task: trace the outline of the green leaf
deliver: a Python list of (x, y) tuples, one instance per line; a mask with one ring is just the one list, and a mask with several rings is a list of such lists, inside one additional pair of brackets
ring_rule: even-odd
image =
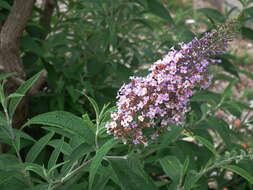
[(210, 151), (215, 155), (219, 155), (218, 154), (216, 150), (212, 144), (212, 143), (205, 139), (205, 138), (198, 136), (194, 136), (195, 139), (200, 142)]
[(236, 85), (237, 82), (238, 84), (238, 80), (234, 80), (229, 83), (229, 84), (224, 90), (223, 94), (223, 98), (226, 98), (231, 96), (232, 94), (232, 87)]
[(21, 133), (15, 133), (15, 138), (13, 144), (14, 147), (17, 152), (20, 151), (20, 137)]
[(133, 76), (132, 70), (125, 66), (124, 65), (118, 64), (117, 67), (116, 72), (117, 70), (117, 77), (116, 75), (117, 80), (122, 81), (128, 81), (129, 78), (132, 74)]
[(14, 171), (7, 172), (5, 171), (0, 171), (0, 185), (4, 184), (7, 180), (8, 181), (18, 173)]
[(26, 133), (20, 130), (14, 129), (15, 134), (17, 134), (17, 132), (20, 137), (21, 138), (34, 142), (36, 142), (35, 139)]
[(9, 95), (8, 98), (11, 98), (9, 99), (14, 98), (23, 97), (24, 95), (25, 94), (13, 93)]
[(253, 74), (250, 72), (245, 71), (241, 70), (238, 70), (239, 72), (245, 75), (249, 78), (253, 80)]
[(0, 4), (0, 8), (1, 8), (9, 10), (11, 9), (11, 6), (5, 1), (1, 0)]
[(62, 172), (61, 173), (65, 174), (65, 173), (69, 171), (69, 170), (76, 161), (77, 161), (85, 155), (89, 153), (93, 150), (93, 149), (94, 148), (89, 145), (85, 143), (83, 143), (81, 144), (73, 150), (69, 156), (67, 156), (65, 160), (70, 162), (67, 163), (69, 164), (67, 164), (62, 168)]
[(14, 129), (14, 135), (15, 137), (13, 145), (16, 150), (19, 151), (25, 147), (30, 146), (37, 141), (34, 139), (26, 133), (20, 130), (16, 129)]
[(194, 170), (190, 170), (187, 174), (184, 184), (184, 190), (191, 190), (193, 187), (197, 182), (200, 178), (201, 176)]
[(48, 171), (48, 175), (52, 175), (50, 174), (58, 168), (64, 165), (70, 161), (68, 160), (63, 162), (62, 162), (52, 166)]
[(214, 81), (219, 80), (224, 80), (230, 82), (234, 80), (235, 79), (229, 76), (227, 75), (229, 74), (216, 74), (213, 79)]
[(47, 177), (47, 174), (45, 169), (44, 166), (38, 165), (39, 164), (29, 163), (25, 163), (25, 170), (28, 171), (32, 171), (37, 174), (44, 179), (48, 178)]
[(55, 132), (57, 134), (59, 134), (70, 139), (75, 138), (79, 138), (81, 137), (77, 136), (77, 134), (69, 130), (70, 129), (55, 127), (51, 126), (49, 127), (43, 126), (42, 128), (48, 131)]
[(241, 33), (244, 37), (248, 39), (253, 40), (253, 30), (251, 28), (243, 27), (241, 29)]
[(227, 166), (222, 166), (222, 168), (229, 170), (239, 175), (245, 179), (250, 183), (253, 184), (253, 176), (245, 170), (237, 166), (233, 165), (225, 165)]
[(180, 161), (174, 156), (167, 156), (167, 157), (160, 159), (160, 163), (164, 171), (170, 178), (174, 183), (178, 184), (181, 176), (182, 175), (182, 171), (183, 167)]
[(222, 62), (218, 65), (220, 66), (226, 71), (231, 74), (237, 77), (239, 77), (238, 73), (238, 69), (231, 61), (231, 59), (235, 58), (227, 55), (222, 55), (224, 56), (217, 56), (217, 59), (221, 59)]
[(28, 188), (28, 187), (25, 182), (20, 179), (22, 179), (21, 175), (20, 177), (16, 176), (18, 177), (14, 177), (10, 180), (6, 181), (5, 185), (4, 183), (3, 185), (2, 183), (1, 190), (7, 190), (5, 189), (12, 190), (19, 190), (23, 189), (27, 190)]
[(198, 9), (197, 12), (203, 13), (205, 15), (209, 18), (219, 22), (223, 22), (225, 21), (225, 17), (218, 11), (214, 9), (208, 8), (201, 8), (203, 9)]
[(175, 34), (180, 41), (183, 41), (188, 42), (192, 40), (195, 36), (195, 34), (188, 28), (183, 25), (178, 25), (172, 28), (172, 29)]
[(143, 171), (141, 169), (140, 162), (139, 162), (134, 159), (133, 161), (124, 159), (111, 159), (109, 160), (111, 167), (112, 165), (113, 170), (117, 177), (120, 184), (119, 184), (122, 190), (136, 190), (140, 189), (151, 190), (157, 190), (157, 189), (151, 178)]
[(89, 144), (93, 144), (94, 140), (94, 134), (92, 131), (88, 126), (81, 118), (74, 115), (70, 113), (63, 111), (52, 111), (54, 112), (50, 112), (38, 115), (29, 120), (23, 127), (26, 126), (34, 124), (38, 124), (56, 127), (68, 132), (76, 135), (83, 139), (83, 140)]
[(168, 131), (162, 135), (160, 148), (164, 148), (171, 144), (173, 142), (177, 140), (180, 136), (182, 131), (184, 130), (183, 127), (180, 127), (172, 125), (170, 126), (169, 126), (171, 130), (169, 131)]
[[(85, 141), (79, 138), (71, 138), (69, 142), (69, 144), (72, 148), (72, 151), (74, 149), (81, 144), (85, 142)], [(94, 148), (92, 145), (91, 148)], [(87, 142), (86, 144), (88, 144)]]
[(13, 146), (12, 136), (11, 135), (7, 129), (3, 127), (0, 127), (0, 142), (7, 145)]
[(35, 39), (36, 38), (33, 38), (29, 36), (26, 36), (22, 38), (21, 41), (21, 47), (24, 48), (25, 51), (32, 52), (36, 54), (37, 55), (42, 57), (44, 55), (44, 51), (39, 44)]
[(200, 91), (202, 92), (197, 93), (193, 96), (192, 97), (190, 101), (193, 102), (209, 102), (213, 103), (212, 102), (216, 103), (216, 104), (220, 102), (221, 98), (221, 95), (216, 93), (204, 91)]
[(20, 163), (17, 158), (17, 157), (11, 154), (1, 153), (0, 156), (0, 170), (9, 171), (13, 169), (12, 167), (11, 169), (11, 167)]
[(237, 108), (241, 110), (241, 112), (244, 110), (252, 110), (253, 112), (253, 108), (251, 108), (249, 104), (238, 101), (232, 100), (230, 101), (226, 101), (226, 103), (232, 104), (237, 107)]
[(231, 134), (228, 124), (223, 120), (219, 118), (215, 117), (212, 117), (208, 118), (206, 122), (207, 122), (208, 129), (209, 128), (213, 130), (217, 131), (217, 132), (223, 140), (229, 149), (230, 147), (231, 149)]
[(30, 36), (35, 39), (43, 39), (45, 36), (46, 38), (46, 36), (48, 32), (46, 27), (45, 29), (44, 25), (43, 27), (40, 22), (29, 22), (28, 24), (27, 22), (26, 30), (29, 35)]
[(239, 106), (236, 102), (232, 101), (227, 101), (223, 103), (221, 107), (222, 107), (222, 109), (230, 113), (238, 118), (240, 118), (243, 110), (243, 108)]
[(35, 143), (31, 148), (27, 154), (26, 158), (26, 162), (31, 162), (31, 163), (35, 161), (35, 160), (39, 154), (48, 143), (50, 140), (54, 135), (54, 133), (52, 132), (44, 136)]
[(182, 177), (186, 174), (189, 166), (190, 160), (188, 156), (185, 161), (184, 161), (182, 173)]
[(5, 106), (6, 104), (6, 100), (5, 94), (4, 90), (5, 92), (4, 88), (4, 84), (0, 83), (0, 102), (2, 106)]
[(62, 137), (60, 141), (57, 146), (56, 146), (49, 159), (48, 164), (48, 169), (52, 168), (57, 162), (58, 159), (63, 147), (64, 143), (64, 137)]
[(0, 112), (0, 126), (1, 126), (5, 127), (8, 126), (8, 124), (4, 115)]
[(99, 111), (100, 113), (99, 108), (95, 100), (92, 98), (86, 95), (85, 95), (89, 101), (91, 103), (96, 115), (97, 120), (99, 117)]
[[(75, 183), (71, 183), (64, 185), (65, 186), (61, 189), (63, 190), (67, 190), (71, 189), (76, 190), (87, 190), (88, 183), (86, 182), (88, 181), (81, 181), (83, 182)], [(110, 188), (109, 188), (105, 188), (102, 190), (114, 190)], [(47, 188), (46, 190), (48, 190)], [(94, 190), (96, 190), (95, 188)]]
[(39, 184), (32, 187), (28, 188), (25, 189), (28, 190), (48, 190), (48, 185), (46, 184)]
[(253, 17), (253, 7), (250, 7), (246, 9), (245, 8), (244, 12), (252, 17)]
[[(87, 70), (89, 75), (93, 77), (98, 75), (102, 73), (105, 69), (105, 64), (101, 63), (103, 61), (98, 59), (94, 57), (93, 58), (88, 60), (87, 65)], [(102, 38), (107, 39), (108, 39), (108, 36)]]
[(107, 141), (97, 152), (93, 159), (92, 160), (89, 171), (90, 171), (89, 180), (89, 189), (91, 189), (94, 181), (95, 175), (100, 165), (102, 160), (103, 160), (103, 158), (109, 151), (113, 146), (115, 144), (115, 140), (114, 139), (110, 139), (112, 140)]
[[(41, 72), (38, 73), (32, 77), (19, 87), (16, 91), (17, 94), (26, 94), (26, 93), (33, 85), (38, 79), (40, 76)], [(13, 116), (16, 109), (18, 105), (22, 99), (22, 97), (15, 97), (10, 100), (9, 107), (9, 113), (11, 117)]]
[(70, 159), (71, 162), (75, 162), (76, 161), (82, 157), (86, 154), (92, 151), (94, 149), (91, 146), (85, 143), (82, 143), (82, 144), (78, 146), (78, 147), (74, 149), (67, 159)]
[(110, 178), (110, 174), (108, 173), (104, 173), (106, 174), (102, 173), (104, 174), (100, 175), (98, 179), (97, 179), (95, 184), (94, 185), (93, 190), (104, 190), (105, 188), (106, 183), (107, 183)]
[(149, 11), (155, 15), (163, 19), (169, 23), (172, 24), (174, 24), (174, 22), (172, 18), (168, 9), (164, 7), (164, 5), (158, 1), (156, 0), (147, 0)]
[[(72, 147), (68, 144), (69, 143), (63, 142), (63, 145), (61, 151), (64, 155), (70, 155), (72, 151)], [(56, 139), (52, 140), (47, 144), (50, 146), (54, 148), (55, 149), (57, 149), (58, 148), (61, 141), (62, 140)]]
[(5, 74), (0, 74), (0, 81), (4, 80), (5, 79), (14, 75), (16, 73), (3, 73)]

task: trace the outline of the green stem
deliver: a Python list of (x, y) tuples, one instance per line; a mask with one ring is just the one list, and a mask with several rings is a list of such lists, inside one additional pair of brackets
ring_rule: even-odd
[(112, 159), (127, 159), (128, 157), (128, 155), (120, 156), (113, 156), (107, 155), (109, 156), (105, 156), (105, 158)]
[(51, 184), (49, 185), (50, 189), (51, 190), (55, 189), (57, 187), (65, 182), (73, 176), (77, 174), (82, 169), (92, 161), (90, 160), (86, 161), (84, 161), (80, 166), (68, 173), (63, 177), (60, 179), (55, 181)]
[(3, 105), (5, 116), (7, 121), (7, 125), (9, 126), (7, 126), (11, 136), (12, 141), (15, 137), (12, 126), (12, 120), (10, 118), (6, 107), (8, 106), (4, 105)]
[[(232, 156), (223, 160), (219, 160), (212, 165), (212, 166), (205, 168), (198, 173), (196, 177), (198, 177), (198, 180), (204, 175), (212, 170), (216, 168), (219, 168), (225, 165), (229, 164), (234, 161), (238, 161), (243, 160), (248, 158), (252, 159), (253, 158), (253, 154), (248, 154), (246, 155), (238, 155)], [(181, 184), (181, 186), (177, 189), (182, 190), (183, 190), (183, 184)]]
[(95, 140), (96, 149), (98, 150), (99, 149), (98, 138), (99, 126), (99, 122), (97, 119), (96, 123), (96, 127)]
[[(2, 104), (4, 111), (7, 122), (7, 127), (9, 131), (11, 136), (12, 144), (14, 148), (16, 154), (20, 163), (23, 164), (24, 164), (23, 160), (22, 159), (19, 151), (17, 147), (16, 148), (15, 140), (15, 136), (14, 131), (12, 125), (12, 120), (9, 116), (7, 108), (7, 101), (5, 100)], [(28, 172), (24, 170), (25, 171), (21, 171), (22, 174), (23, 172), (25, 179), (26, 179), (28, 184), (30, 187), (34, 185), (33, 184), (30, 177), (29, 172)]]
[(191, 126), (187, 127), (185, 127), (185, 129), (187, 128), (191, 129), (195, 127), (203, 121), (207, 119), (207, 117), (211, 115), (211, 113), (219, 109), (225, 100), (225, 97), (222, 97), (221, 101), (212, 109), (211, 109), (204, 114), (202, 116), (196, 123)]

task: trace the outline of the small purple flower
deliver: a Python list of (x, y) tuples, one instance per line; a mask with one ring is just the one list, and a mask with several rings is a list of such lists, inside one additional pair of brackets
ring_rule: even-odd
[[(190, 43), (180, 43), (181, 50), (171, 49), (163, 58), (155, 62), (149, 69), (150, 73), (145, 77), (130, 77), (131, 82), (122, 86), (118, 92), (117, 110), (111, 114), (112, 120), (106, 126), (108, 134), (114, 134), (115, 138), (121, 139), (125, 142), (131, 142), (134, 144), (142, 144), (147, 146), (148, 139), (155, 139), (169, 124), (173, 123), (181, 126), (184, 122), (186, 113), (191, 109), (188, 105), (189, 99), (193, 94), (193, 88), (197, 87), (206, 88), (211, 85), (212, 75), (207, 74), (207, 69), (210, 64), (220, 63), (221, 60), (213, 59), (212, 56), (223, 54), (228, 46), (228, 43), (231, 39), (231, 28), (233, 28), (235, 23), (232, 21), (222, 26), (218, 27), (218, 29), (206, 34), (200, 39), (194, 38)], [(154, 131), (149, 135), (145, 134), (146, 127)]]

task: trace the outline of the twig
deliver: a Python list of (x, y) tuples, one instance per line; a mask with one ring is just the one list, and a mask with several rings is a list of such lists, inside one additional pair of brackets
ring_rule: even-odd
[(82, 169), (92, 161), (90, 160), (83, 162), (81, 165), (72, 171), (68, 173), (62, 178), (53, 182), (52, 186), (50, 186), (50, 190), (53, 190), (54, 189), (65, 182), (70, 178), (75, 175)]

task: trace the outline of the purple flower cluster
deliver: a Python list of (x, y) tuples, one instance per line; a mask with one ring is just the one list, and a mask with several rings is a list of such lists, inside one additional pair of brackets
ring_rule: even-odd
[(207, 68), (210, 63), (218, 63), (221, 61), (210, 57), (223, 54), (228, 46), (228, 43), (231, 39), (230, 27), (231, 23), (228, 23), (215, 30), (206, 34), (200, 39), (195, 38), (191, 42), (179, 44), (180, 50), (171, 49), (162, 59), (155, 62), (150, 69), (150, 73), (145, 77), (130, 77), (131, 83), (122, 86), (118, 93), (117, 110), (111, 114), (112, 121), (106, 124), (107, 132), (122, 140), (126, 143), (131, 142), (134, 144), (142, 144), (147, 145), (149, 138), (153, 139), (159, 135), (163, 129), (172, 123), (178, 125), (182, 125), (186, 114), (190, 109), (188, 105), (189, 98), (193, 95), (193, 88), (197, 87), (206, 88), (210, 85), (212, 75), (207, 74)]

